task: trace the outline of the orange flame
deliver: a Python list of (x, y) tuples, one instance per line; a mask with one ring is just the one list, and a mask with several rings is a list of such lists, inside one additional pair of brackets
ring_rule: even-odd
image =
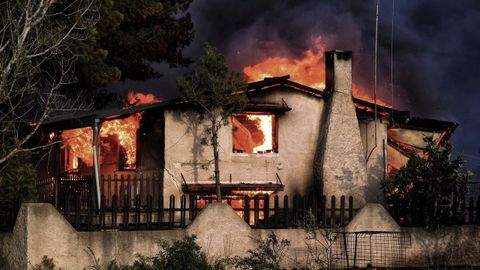
[(245, 67), (243, 71), (247, 76), (249, 81), (257, 81), (262, 80), (266, 77), (270, 77), (281, 76), (289, 74), (291, 79), (302, 84), (318, 89), (325, 89), (325, 83), (324, 45), (319, 37), (315, 41), (316, 52), (310, 49), (305, 52), (301, 58), (292, 59), (285, 57), (269, 57), (254, 65)]
[[(293, 81), (300, 83), (319, 90), (323, 90), (325, 87), (325, 69), (324, 58), (325, 46), (320, 37), (315, 39), (314, 45), (315, 49), (314, 50), (310, 49), (304, 52), (301, 58), (273, 57), (269, 57), (253, 65), (244, 67), (243, 71), (246, 75), (249, 82), (262, 80), (266, 77), (272, 77), (283, 76), (288, 74)], [(353, 82), (352, 91), (354, 97), (374, 103), (374, 100), (366, 93), (369, 93), (354, 83)], [(389, 107), (388, 103), (377, 98), (377, 104), (384, 106)]]
[[(122, 119), (108, 120), (102, 123), (100, 130), (100, 138), (106, 138), (110, 136), (117, 136), (118, 142), (125, 152), (126, 162), (126, 169), (135, 169), (136, 153), (137, 130), (140, 126), (140, 121), (142, 117), (142, 113), (137, 113)], [(93, 166), (93, 151), (92, 147), (93, 143), (93, 133), (91, 127), (84, 127), (86, 128), (81, 128), (63, 131), (61, 137), (64, 142), (66, 147), (73, 153), (72, 168), (76, 169), (78, 166), (77, 159), (81, 159), (84, 164), (89, 167)], [(159, 101), (153, 94), (146, 94), (129, 92), (128, 97), (129, 103), (135, 105), (146, 104)]]
[(273, 150), (273, 139), (272, 141), (273, 136), (272, 115), (247, 115), (248, 119), (253, 120), (258, 120), (257, 124), (259, 128), (263, 134), (264, 139), (262, 143), (263, 144), (258, 145), (253, 148), (253, 152), (256, 153), (262, 152), (269, 151)]

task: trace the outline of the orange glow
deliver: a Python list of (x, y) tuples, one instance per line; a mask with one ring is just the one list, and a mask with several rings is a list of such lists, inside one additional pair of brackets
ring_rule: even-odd
[(256, 195), (261, 196), (270, 195), (274, 193), (273, 191), (242, 191), (236, 190), (238, 191), (232, 191), (232, 194), (236, 195), (240, 195), (245, 196), (252, 197), (252, 198), (256, 196)]
[(153, 103), (161, 101), (158, 98), (152, 94), (135, 93), (130, 91), (128, 94), (128, 102), (132, 105), (137, 105)]
[[(116, 136), (120, 145), (125, 150), (126, 164), (125, 169), (135, 169), (136, 165), (136, 152), (137, 130), (140, 126), (140, 121), (142, 117), (142, 113), (137, 113), (125, 118), (109, 120), (102, 123), (100, 130), (100, 138), (106, 138), (110, 136)], [(78, 168), (78, 159), (81, 159), (84, 164), (89, 167), (93, 166), (93, 151), (92, 147), (93, 143), (93, 135), (92, 128), (87, 127), (63, 131), (61, 137), (65, 145), (72, 153), (72, 168), (74, 169)], [(159, 100), (151, 94), (134, 93), (130, 92), (128, 95), (129, 103), (137, 105), (151, 103)]]
[(262, 80), (266, 77), (272, 77), (281, 76), (289, 74), (292, 80), (317, 89), (325, 89), (325, 83), (324, 45), (319, 37), (315, 41), (315, 51), (310, 49), (303, 53), (302, 57), (293, 59), (285, 57), (269, 57), (258, 63), (251, 66), (244, 67), (243, 71), (247, 76), (249, 81), (257, 81)]
[(262, 152), (269, 151), (273, 150), (273, 131), (272, 120), (273, 116), (271, 115), (254, 115), (252, 114), (247, 116), (248, 119), (253, 120), (259, 120), (257, 121), (256, 121), (259, 128), (263, 134), (264, 139), (262, 143), (263, 144), (258, 145), (253, 148), (253, 152), (256, 153)]
[[(244, 67), (242, 71), (246, 74), (248, 82), (259, 81), (267, 77), (275, 77), (289, 75), (291, 80), (322, 91), (325, 87), (325, 67), (324, 58), (325, 46), (320, 37), (315, 39), (314, 45), (315, 49), (310, 49), (304, 52), (301, 58), (291, 58), (275, 56), (267, 58), (253, 65)], [(370, 96), (369, 92), (353, 83), (352, 88), (352, 92), (354, 97), (373, 103), (373, 100)], [(388, 107), (392, 107), (387, 103), (377, 98), (377, 104)]]

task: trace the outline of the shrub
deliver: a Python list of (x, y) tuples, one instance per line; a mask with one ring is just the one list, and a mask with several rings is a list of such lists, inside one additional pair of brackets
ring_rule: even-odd
[(405, 225), (424, 226), (430, 229), (435, 229), (442, 225), (457, 224), (463, 222), (463, 218), (464, 212), (462, 208), (466, 189), (466, 185), (470, 173), (462, 168), (464, 161), (460, 156), (452, 160), (451, 157), (452, 148), (449, 144), (444, 147), (437, 146), (431, 136), (423, 139), (426, 143), (426, 148), (423, 155), (412, 152), (406, 165), (399, 170), (393, 178), (382, 183), (382, 188), (384, 192), (387, 205), (392, 215), (398, 220)]
[(280, 265), (284, 255), (287, 249), (290, 245), (290, 241), (286, 239), (278, 239), (275, 233), (271, 232), (265, 240), (256, 240), (257, 244), (258, 245), (256, 249), (248, 251), (249, 256), (245, 257), (236, 257), (232, 259), (232, 264), (237, 267), (244, 270), (262, 270), (266, 269), (277, 270), (281, 269)]
[(50, 258), (47, 256), (43, 256), (42, 261), (38, 264), (35, 265), (30, 268), (33, 270), (55, 270), (56, 268), (56, 266), (52, 258)]
[(35, 170), (32, 164), (28, 163), (28, 156), (14, 158), (4, 165), (0, 166), (0, 230), (12, 230), (21, 203), (32, 201), (34, 198), (36, 189), (35, 186)]
[(171, 244), (167, 242), (162, 242), (162, 250), (154, 257), (139, 256), (137, 260), (131, 265), (119, 265), (114, 261), (111, 262), (108, 267), (109, 270), (194, 270), (220, 270), (224, 268), (223, 262), (216, 262), (213, 264), (209, 264), (205, 253), (201, 251), (201, 247), (195, 242), (196, 236), (192, 235), (184, 238), (184, 239), (175, 241)]

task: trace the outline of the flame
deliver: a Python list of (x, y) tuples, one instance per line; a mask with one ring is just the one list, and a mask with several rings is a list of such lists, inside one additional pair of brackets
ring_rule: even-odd
[(247, 115), (247, 118), (251, 120), (258, 120), (257, 124), (264, 136), (264, 140), (263, 140), (262, 144), (258, 145), (253, 148), (253, 152), (256, 153), (262, 152), (269, 151), (273, 150), (273, 129), (272, 120), (273, 116), (271, 115)]
[(130, 91), (127, 96), (129, 104), (133, 105), (137, 105), (153, 103), (161, 101), (158, 98), (152, 94), (137, 93)]
[[(283, 76), (288, 74), (293, 81), (303, 84), (316, 89), (323, 90), (325, 87), (325, 67), (324, 60), (325, 44), (322, 42), (321, 37), (317, 37), (314, 42), (314, 49), (309, 49), (303, 53), (300, 58), (292, 58), (273, 56), (275, 57), (269, 57), (253, 65), (244, 67), (243, 70), (249, 82), (258, 81), (262, 80), (267, 77), (272, 77)], [(354, 97), (373, 103), (375, 103), (366, 90), (353, 83), (352, 88), (352, 92)], [(377, 98), (377, 104), (388, 107), (392, 107), (387, 103)]]
[[(137, 130), (140, 126), (140, 121), (142, 117), (142, 113), (137, 113), (122, 119), (108, 120), (102, 123), (100, 130), (100, 138), (106, 138), (110, 136), (116, 136), (119, 144), (125, 151), (126, 163), (125, 169), (135, 169), (136, 157), (136, 152)], [(93, 151), (92, 147), (93, 143), (93, 135), (92, 128), (87, 127), (62, 131), (61, 138), (65, 144), (73, 154), (72, 167), (74, 168), (78, 168), (78, 158), (80, 158), (85, 165), (89, 167), (93, 166)], [(129, 92), (128, 97), (129, 103), (135, 105), (146, 104), (159, 101), (154, 95)]]
[(325, 83), (324, 45), (319, 37), (315, 41), (316, 52), (310, 49), (304, 52), (302, 57), (292, 59), (285, 57), (269, 57), (254, 65), (244, 67), (243, 72), (247, 75), (248, 81), (257, 81), (262, 80), (266, 77), (270, 77), (281, 76), (289, 74), (291, 79), (302, 84), (318, 89), (325, 89)]

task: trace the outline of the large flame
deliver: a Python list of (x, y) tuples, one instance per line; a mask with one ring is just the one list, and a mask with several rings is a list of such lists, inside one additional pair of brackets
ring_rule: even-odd
[[(247, 80), (251, 82), (262, 80), (267, 77), (274, 77), (288, 75), (294, 81), (322, 91), (325, 87), (325, 67), (324, 58), (325, 46), (320, 37), (315, 39), (314, 45), (315, 49), (309, 49), (303, 53), (300, 58), (292, 58), (275, 56), (267, 58), (253, 65), (244, 67), (243, 72), (247, 75)], [(374, 100), (366, 90), (353, 83), (352, 88), (353, 97), (374, 103)], [(384, 106), (389, 107), (388, 103), (377, 98), (377, 104)]]
[(247, 76), (249, 81), (257, 81), (262, 80), (266, 77), (270, 77), (281, 76), (289, 74), (292, 80), (317, 89), (324, 89), (325, 85), (324, 45), (319, 37), (315, 41), (315, 51), (310, 49), (303, 53), (302, 58), (292, 58), (273, 56), (275, 57), (269, 57), (258, 63), (251, 66), (244, 67), (243, 71)]
[[(100, 130), (100, 138), (106, 138), (110, 136), (116, 136), (119, 144), (123, 149), (125, 151), (126, 165), (125, 169), (134, 169), (136, 161), (136, 152), (137, 130), (140, 126), (140, 121), (142, 117), (142, 113), (137, 113), (122, 119), (108, 120), (102, 123)], [(88, 127), (81, 128), (63, 131), (61, 137), (65, 144), (72, 153), (73, 154), (72, 167), (74, 169), (78, 168), (78, 158), (87, 166), (93, 166), (93, 151), (92, 147), (93, 141), (93, 135), (92, 128)], [(159, 101), (154, 95), (130, 92), (128, 95), (128, 102), (135, 105), (146, 104)]]
[(255, 153), (259, 153), (273, 150), (273, 136), (272, 132), (273, 132), (272, 120), (273, 116), (271, 115), (247, 115), (248, 119), (253, 120), (257, 120), (257, 124), (259, 128), (263, 134), (264, 139), (262, 143), (263, 144), (258, 145), (253, 148), (253, 152)]

